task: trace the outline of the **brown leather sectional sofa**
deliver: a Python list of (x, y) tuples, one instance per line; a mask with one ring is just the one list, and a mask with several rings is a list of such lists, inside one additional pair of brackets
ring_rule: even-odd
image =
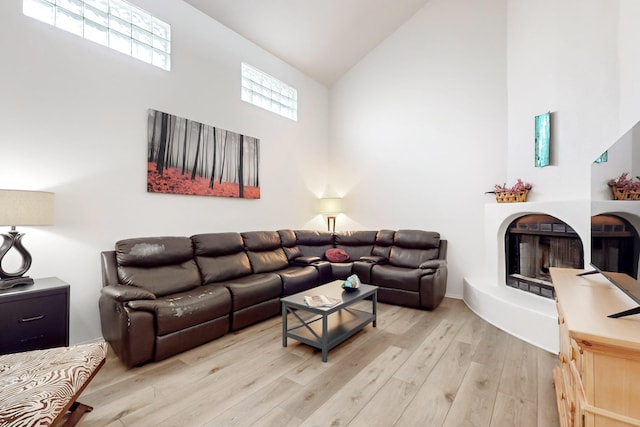
[[(436, 232), (417, 230), (354, 231), (335, 233), (304, 230), (280, 230), (199, 234), (189, 237), (153, 237), (128, 239), (117, 242), (114, 251), (101, 252), (103, 286), (99, 302), (102, 333), (124, 364), (130, 367), (166, 358), (280, 313), (280, 298), (356, 273), (362, 282), (379, 286), (377, 301), (431, 310), (435, 309), (445, 296), (447, 275), (446, 256), (447, 241)], [(341, 248), (350, 258), (342, 262), (329, 262), (325, 256), (327, 249)]]

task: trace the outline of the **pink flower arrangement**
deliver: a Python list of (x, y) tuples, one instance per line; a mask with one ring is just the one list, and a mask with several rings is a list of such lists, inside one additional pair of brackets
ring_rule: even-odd
[(628, 172), (627, 172), (621, 174), (619, 178), (609, 180), (608, 184), (610, 187), (614, 187), (620, 189), (624, 189), (636, 191), (640, 190), (640, 181), (634, 181), (633, 178), (629, 179), (628, 176)]
[(507, 187), (506, 183), (502, 185), (495, 185), (493, 191), (489, 191), (488, 193), (518, 193), (526, 190), (530, 190), (533, 186), (529, 183), (524, 182), (520, 179), (517, 179), (517, 181), (512, 187)]

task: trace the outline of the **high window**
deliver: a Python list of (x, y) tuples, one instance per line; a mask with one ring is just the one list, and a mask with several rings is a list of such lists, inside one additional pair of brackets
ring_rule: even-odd
[(241, 99), (252, 104), (288, 118), (297, 121), (297, 90), (290, 86), (259, 70), (243, 62), (241, 68)]
[(23, 13), (26, 15), (138, 59), (166, 70), (170, 70), (171, 64), (171, 38), (170, 25), (155, 17), (145, 11), (122, 0), (23, 0)]

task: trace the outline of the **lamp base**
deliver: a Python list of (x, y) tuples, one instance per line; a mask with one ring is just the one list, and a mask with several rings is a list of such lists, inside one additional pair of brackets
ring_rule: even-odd
[(35, 282), (32, 278), (28, 277), (18, 277), (16, 278), (12, 278), (0, 279), (0, 290), (10, 289), (15, 286), (22, 285), (31, 285)]
[(335, 233), (335, 230), (336, 216), (328, 216), (327, 219), (328, 231)]

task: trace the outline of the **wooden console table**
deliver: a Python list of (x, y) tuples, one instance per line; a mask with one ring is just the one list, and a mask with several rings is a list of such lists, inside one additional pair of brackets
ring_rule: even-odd
[(561, 426), (640, 426), (640, 314), (617, 319), (606, 316), (636, 306), (633, 301), (599, 274), (580, 277), (575, 275), (585, 270), (551, 268), (551, 274), (556, 293), (560, 339), (559, 366), (555, 368), (553, 373)]

